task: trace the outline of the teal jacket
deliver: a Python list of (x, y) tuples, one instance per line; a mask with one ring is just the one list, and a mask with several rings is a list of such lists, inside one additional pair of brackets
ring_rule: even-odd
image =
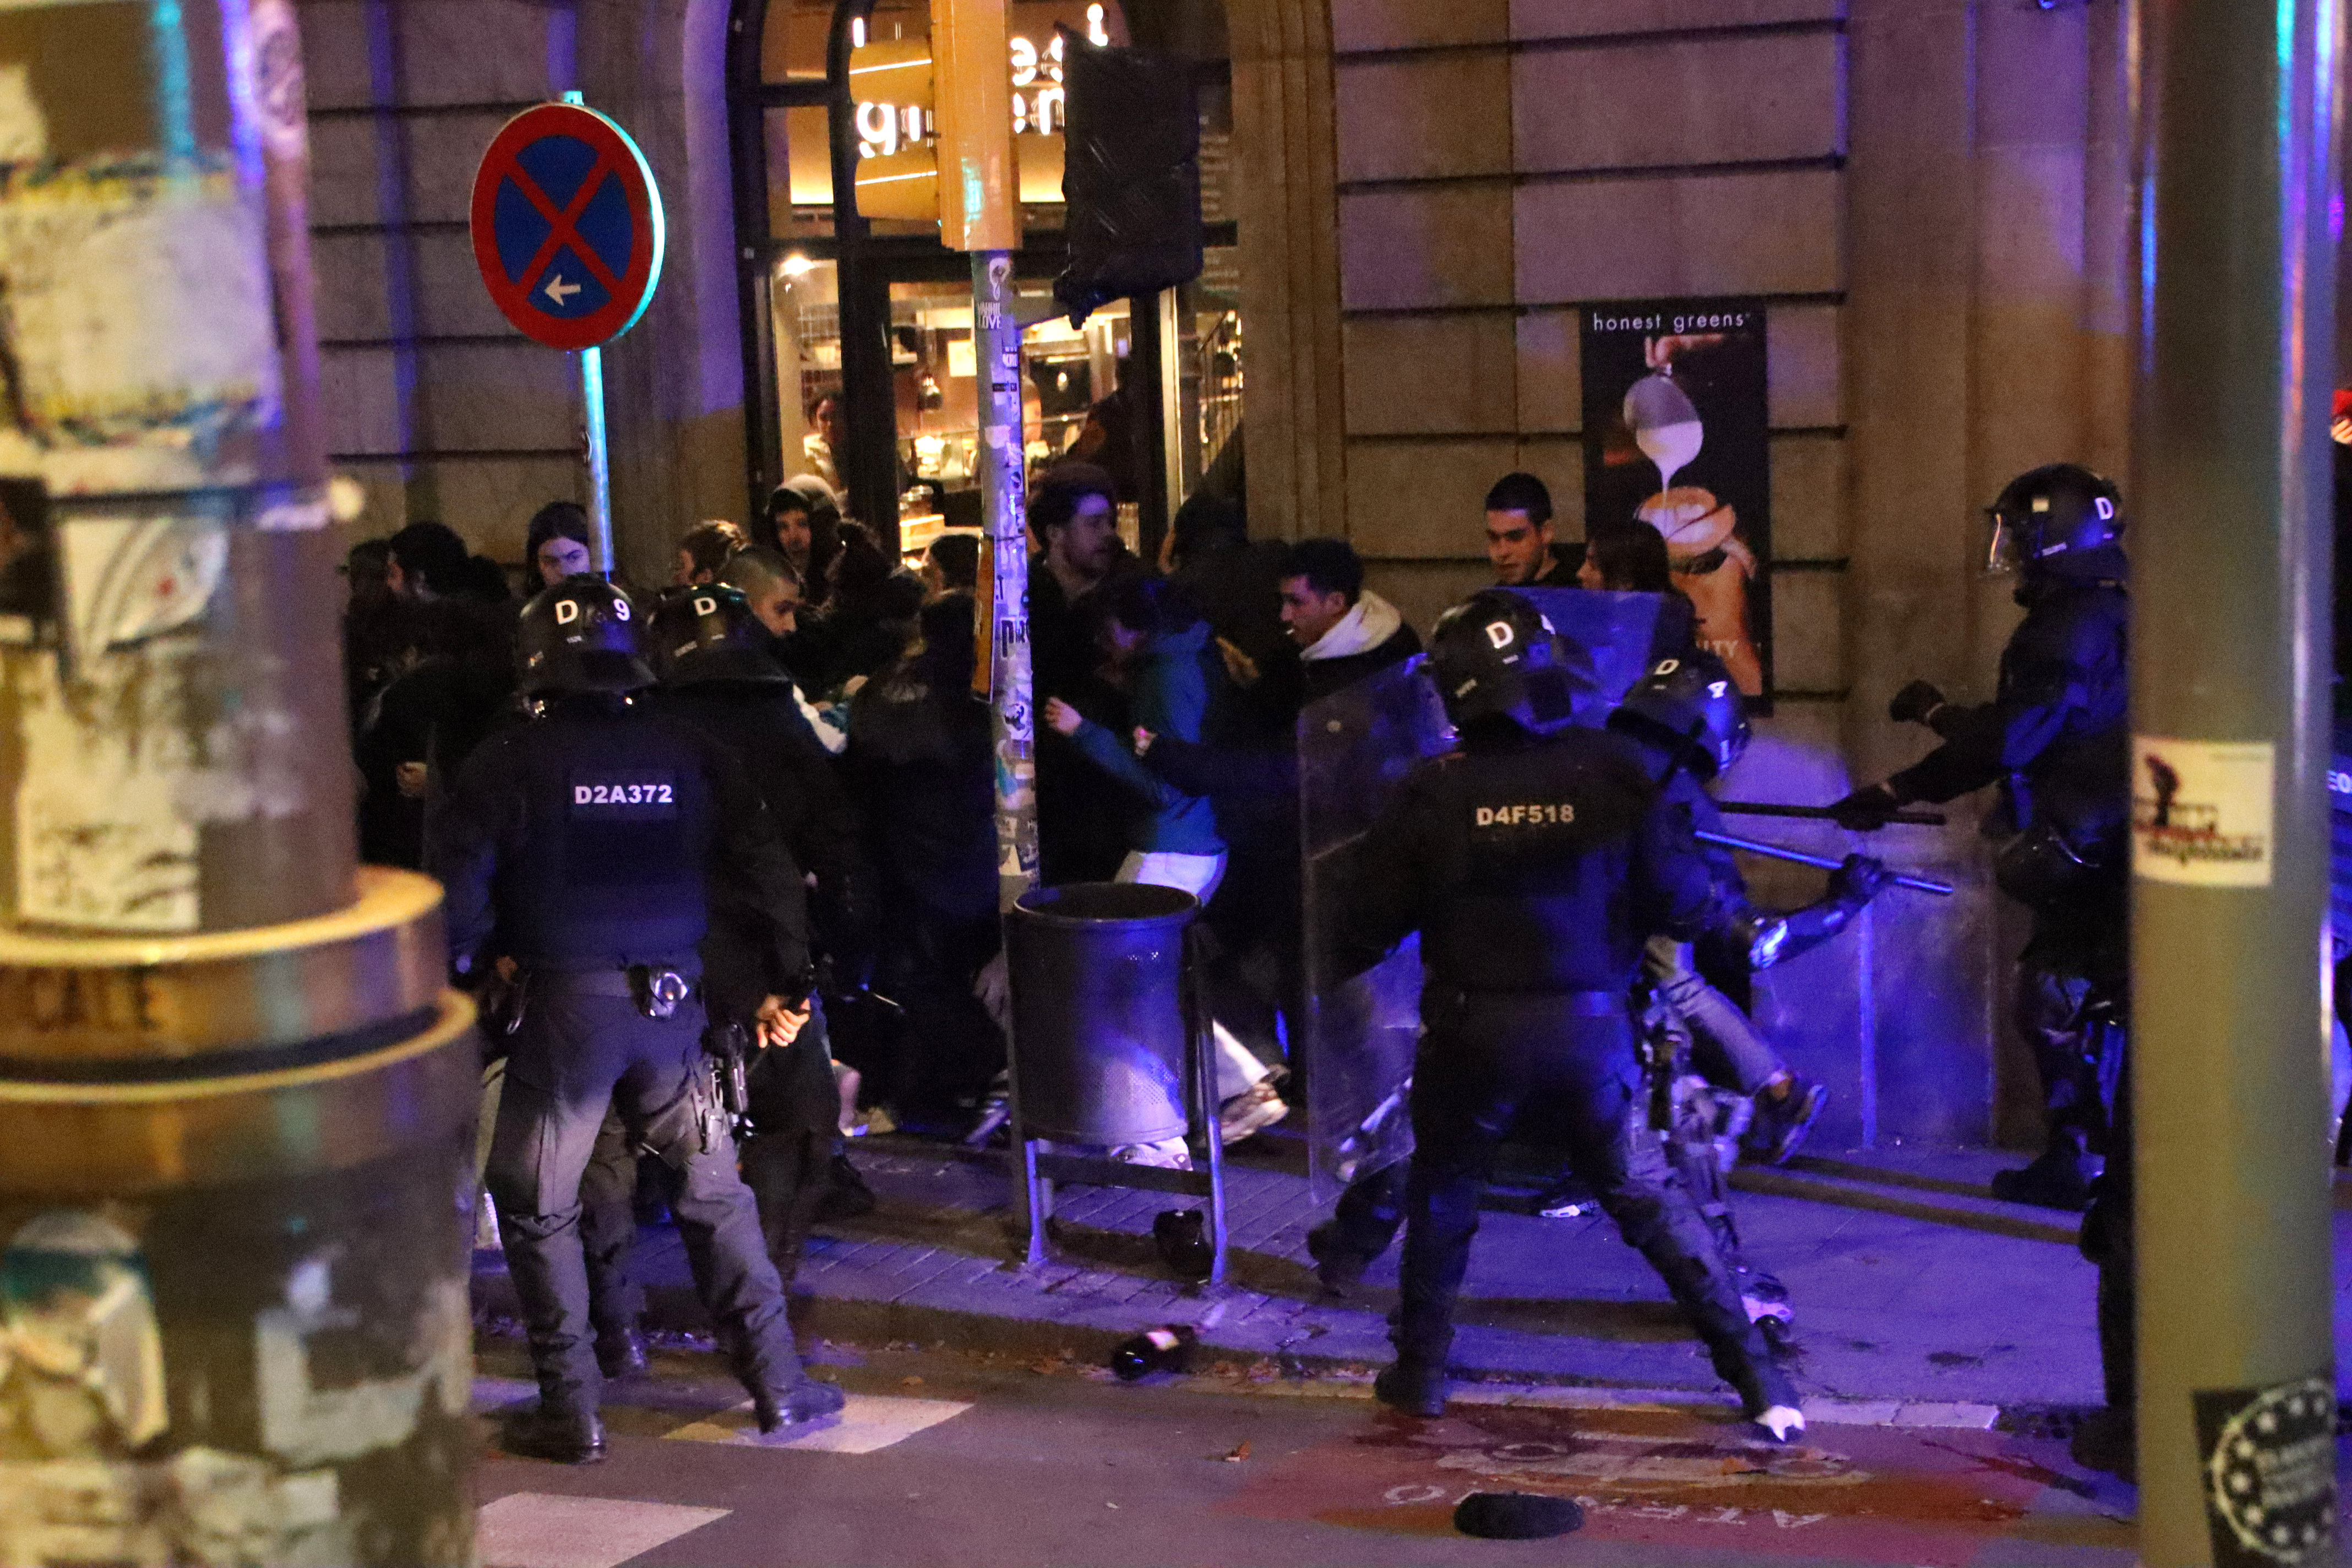
[[(1225, 673), (1209, 626), (1204, 621), (1184, 630), (1153, 637), (1136, 658), (1129, 690), (1132, 722), (1156, 735), (1199, 742)], [(1128, 740), (1088, 720), (1072, 739), (1080, 752), (1122, 784), (1136, 797), (1137, 812), (1129, 829), (1130, 847), (1143, 852), (1214, 855), (1225, 849), (1210, 798), (1182, 793), (1150, 771), (1132, 752)]]

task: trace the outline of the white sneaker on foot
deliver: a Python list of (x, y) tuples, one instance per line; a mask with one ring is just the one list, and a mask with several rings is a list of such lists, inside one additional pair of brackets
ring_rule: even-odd
[(1228, 1144), (1238, 1142), (1284, 1120), (1289, 1109), (1277, 1091), (1271, 1077), (1257, 1081), (1251, 1089), (1225, 1102), (1219, 1114), (1223, 1142)]

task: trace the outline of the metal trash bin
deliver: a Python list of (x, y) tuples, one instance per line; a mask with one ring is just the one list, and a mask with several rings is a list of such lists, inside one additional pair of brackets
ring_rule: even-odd
[(1183, 993), (1185, 933), (1199, 910), (1198, 900), (1181, 890), (1143, 884), (1079, 883), (1032, 890), (1020, 900), (1005, 921), (1020, 1113), (1026, 1137), (1113, 1147), (1156, 1142), (1186, 1134), (1189, 1027)]
[[(1056, 1184), (1108, 1185), (1205, 1198), (1212, 1254), (1209, 1283), (1221, 1284), (1226, 1277), (1228, 1233), (1208, 1016), (1188, 948), (1198, 901), (1183, 891), (1148, 885), (1086, 883), (1034, 890), (1022, 898), (1006, 918), (1007, 958), (1013, 997), (1012, 1117), (1016, 1219), (1030, 1266), (1045, 1263)], [(1132, 1163), (1067, 1147), (1146, 1144), (1197, 1136), (1206, 1169), (1192, 1167), (1189, 1148), (1177, 1169), (1165, 1161)]]

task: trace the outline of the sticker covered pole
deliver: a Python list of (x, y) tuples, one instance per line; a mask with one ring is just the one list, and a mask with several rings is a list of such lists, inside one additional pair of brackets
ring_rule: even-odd
[(975, 349), (979, 378), (980, 471), (985, 535), (991, 547), (991, 659), (1001, 901), (1006, 909), (1036, 881), (1038, 860), (1034, 781), (1034, 723), (1028, 602), (1021, 334), (1012, 279), (1012, 253), (1019, 242), (1005, 0), (933, 0), (931, 38), (938, 124), (938, 184), (942, 243), (971, 254)]
[[(2338, 15), (2336, 0), (2176, 0), (2142, 7), (2143, 192), (2153, 247), (2126, 541), (2132, 555), (2132, 1139), (2136, 1257), (2141, 1560), (2152, 1564), (2311, 1563), (2336, 1560), (2329, 1121), (2321, 952), (2329, 854), (2323, 776), (2327, 756), (2330, 458)], [(2110, 1403), (2129, 1390), (2133, 1361), (2109, 1365)]]
[(446, 990), (439, 889), (422, 876), (357, 868), (338, 621), (342, 536), (330, 516), (309, 260), (306, 112), (293, 0), (221, 0), (216, 5), (22, 4), (0, 7), (0, 77), (9, 81), (8, 161), (0, 169), (0, 329), (10, 391), (0, 413), (0, 1315), (69, 1354), (0, 1357), (0, 1562), (211, 1562), (228, 1540), (242, 1561), (445, 1565), (472, 1561), (467, 1219), (478, 1061), (469, 1004)]

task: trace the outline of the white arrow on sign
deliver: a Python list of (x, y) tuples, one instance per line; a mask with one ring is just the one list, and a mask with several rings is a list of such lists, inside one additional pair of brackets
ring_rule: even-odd
[(543, 291), (560, 309), (565, 306), (570, 296), (582, 291), (584, 286), (565, 283), (559, 273), (552, 277)]

